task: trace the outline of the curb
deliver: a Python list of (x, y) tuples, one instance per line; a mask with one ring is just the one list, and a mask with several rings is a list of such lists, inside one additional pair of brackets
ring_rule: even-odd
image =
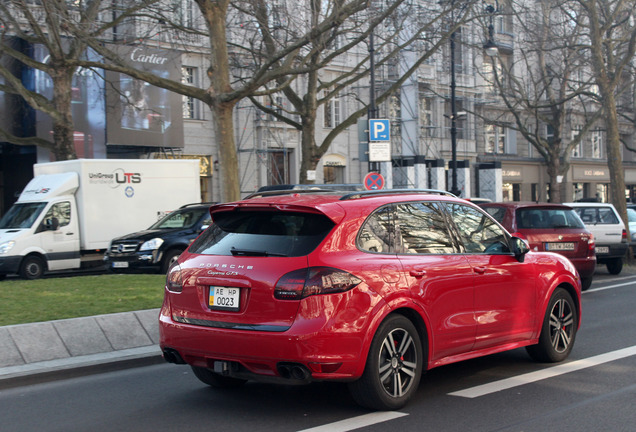
[(139, 364), (157, 363), (163, 361), (159, 347), (158, 315), (159, 309), (145, 310), (52, 321), (0, 327), (0, 388), (12, 386), (17, 382), (33, 381), (35, 377), (50, 379), (56, 375), (68, 375), (70, 370), (74, 370), (73, 374), (95, 370), (128, 367)]

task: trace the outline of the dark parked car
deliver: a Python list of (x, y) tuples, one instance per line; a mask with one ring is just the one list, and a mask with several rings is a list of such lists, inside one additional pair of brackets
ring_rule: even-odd
[(170, 213), (144, 231), (137, 232), (113, 239), (104, 258), (109, 268), (120, 271), (133, 270), (148, 270), (166, 273), (169, 267), (200, 233), (210, 225), (211, 221), (209, 210), (212, 203), (186, 205)]
[(526, 241), (512, 236), (482, 209), (454, 196), (417, 191), (317, 192), (292, 190), (285, 194), (261, 196), (211, 207), (212, 224), (178, 259), (167, 274), (164, 301), (159, 317), (160, 343), (166, 361), (190, 365), (198, 379), (215, 388), (236, 387), (250, 380), (295, 384), (323, 381), (346, 381), (355, 400), (365, 407), (394, 410), (404, 406), (417, 390), (421, 374), (430, 368), (524, 346), (535, 360), (553, 362), (564, 360), (570, 354), (580, 322), (580, 279), (572, 263), (561, 255), (530, 252)]
[(582, 279), (582, 289), (587, 290), (591, 285), (596, 266), (595, 243), (594, 237), (585, 226), (575, 211), (571, 207), (559, 204), (539, 203), (507, 202), (503, 203), (488, 203), (479, 205), (506, 228), (509, 232), (527, 239), (532, 250), (555, 252), (565, 256), (572, 261)]

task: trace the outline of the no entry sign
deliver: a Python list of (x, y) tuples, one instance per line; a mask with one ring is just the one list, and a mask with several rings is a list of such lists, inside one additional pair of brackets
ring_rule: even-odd
[(375, 172), (370, 172), (365, 176), (364, 181), (364, 186), (366, 190), (379, 190), (383, 189), (385, 185), (385, 181), (384, 177), (380, 174)]

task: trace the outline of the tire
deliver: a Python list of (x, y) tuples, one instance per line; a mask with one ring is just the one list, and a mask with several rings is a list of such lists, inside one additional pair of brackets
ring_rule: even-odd
[(42, 277), (46, 269), (46, 264), (44, 260), (38, 256), (32, 255), (24, 258), (21, 264), (20, 269), (20, 273), (21, 277), (25, 279), (30, 280), (38, 279)]
[(420, 337), (413, 323), (403, 316), (399, 315), (394, 315), (388, 317), (380, 326), (372, 341), (367, 358), (364, 372), (360, 379), (349, 384), (350, 393), (356, 402), (363, 407), (379, 410), (394, 410), (403, 407), (417, 390), (423, 369), (424, 359)]
[(182, 251), (174, 249), (166, 251), (164, 255), (161, 262), (161, 266), (160, 270), (162, 274), (167, 274), (170, 267), (174, 262), (176, 262)]
[(539, 340), (538, 344), (526, 348), (531, 357), (537, 361), (542, 362), (560, 362), (567, 358), (571, 351), (576, 337), (578, 318), (578, 312), (574, 301), (569, 293), (564, 288), (557, 288), (551, 298), (544, 318)]
[(615, 258), (606, 262), (606, 266), (609, 273), (613, 275), (617, 275), (621, 273), (623, 266), (623, 259), (621, 258)]
[(212, 371), (206, 368), (191, 366), (194, 374), (200, 381), (212, 387), (217, 388), (233, 388), (241, 386), (246, 383), (246, 380), (235, 378), (223, 376)]
[(591, 284), (592, 284), (593, 278), (591, 277), (587, 277), (589, 278), (582, 278), (581, 281), (582, 285), (581, 290), (584, 291), (585, 291), (590, 288)]

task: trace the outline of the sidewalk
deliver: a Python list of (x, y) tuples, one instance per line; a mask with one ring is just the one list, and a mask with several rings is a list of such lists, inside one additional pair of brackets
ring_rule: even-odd
[(43, 322), (0, 327), (0, 388), (11, 386), (14, 382), (48, 376), (61, 372), (130, 362), (149, 363), (162, 361), (159, 345), (158, 317), (159, 309), (147, 310)]

